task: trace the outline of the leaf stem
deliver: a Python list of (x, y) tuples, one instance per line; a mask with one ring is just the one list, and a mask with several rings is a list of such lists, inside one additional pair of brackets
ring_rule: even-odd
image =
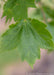
[(41, 2), (37, 3), (39, 4), (43, 17), (45, 23), (46, 23), (46, 19), (44, 11), (42, 7), (42, 3)]

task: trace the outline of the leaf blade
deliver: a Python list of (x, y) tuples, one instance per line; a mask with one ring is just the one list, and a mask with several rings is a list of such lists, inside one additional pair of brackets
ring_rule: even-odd
[(30, 20), (22, 20), (18, 23), (15, 24), (11, 26), (10, 27), (2, 36), (1, 45), (0, 51), (5, 51), (3, 52), (8, 51), (10, 51), (16, 49), (18, 52), (21, 59), (22, 60), (24, 61), (25, 59), (31, 66), (36, 62), (34, 61), (38, 58), (39, 60), (40, 56), (40, 48), (42, 48), (51, 49), (53, 44), (52, 39), (52, 38), (49, 32), (47, 31), (46, 26), (45, 24), (37, 20), (32, 19), (34, 20), (32, 20), (28, 19)]

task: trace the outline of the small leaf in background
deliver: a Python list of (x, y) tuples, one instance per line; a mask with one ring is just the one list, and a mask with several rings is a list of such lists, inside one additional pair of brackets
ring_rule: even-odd
[(7, 1), (4, 6), (3, 11), (4, 9), (3, 16), (3, 17), (6, 16), (6, 20), (7, 22), (9, 18), (11, 21), (12, 17), (13, 17), (15, 21), (18, 21), (18, 19), (24, 19), (28, 17), (28, 12), (27, 14), (28, 10), (27, 12), (28, 7), (35, 7), (35, 0), (7, 0)]
[(46, 17), (54, 19), (54, 9), (47, 6), (44, 6), (43, 4), (43, 9)]
[(48, 27), (47, 28), (51, 34), (53, 38), (52, 39), (54, 43), (54, 20), (50, 21), (52, 22), (48, 22)]
[(41, 0), (42, 4), (43, 4), (50, 7), (50, 8), (54, 8), (54, 0)]
[[(52, 38), (49, 32), (47, 31), (46, 26), (45, 24), (37, 20), (33, 20), (35, 19), (31, 20), (30, 19), (28, 20), (22, 20), (15, 24), (10, 25), (9, 29), (1, 36), (2, 40), (1, 38), (0, 51), (0, 59), (2, 63), (3, 61), (2, 62), (3, 58), (6, 62), (5, 58), (6, 60), (8, 57), (8, 60), (10, 56), (11, 58), (13, 55), (17, 55), (15, 56), (16, 58), (18, 53), (19, 55), (19, 57), (22, 58), (20, 59), (24, 61), (25, 59), (32, 67), (35, 62), (37, 58), (38, 60), (40, 57), (40, 48), (49, 49), (51, 49), (53, 47), (53, 43), (51, 39), (52, 39)], [(17, 49), (17, 53), (15, 52)], [(5, 55), (4, 57), (2, 56)], [(12, 53), (9, 53), (10, 52)]]
[[(45, 18), (47, 22), (48, 19), (54, 19), (54, 9), (52, 9), (48, 7), (43, 5), (41, 10), (41, 8), (34, 8), (30, 11), (29, 16), (29, 18), (36, 19), (41, 20), (39, 21), (44, 21)], [(45, 16), (45, 17), (44, 18), (44, 16)]]
[[(52, 40), (54, 44), (54, 20), (50, 21), (52, 22), (48, 22), (48, 24), (47, 28), (51, 34), (52, 36)], [(49, 52), (54, 51), (54, 47), (53, 45), (53, 49), (49, 49)]]
[(32, 9), (29, 14), (28, 17), (34, 19), (36, 19), (42, 21), (43, 19), (43, 15), (40, 8), (32, 8)]

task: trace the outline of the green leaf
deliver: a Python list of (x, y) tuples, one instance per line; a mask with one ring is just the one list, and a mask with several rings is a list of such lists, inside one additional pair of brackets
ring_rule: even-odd
[(24, 19), (28, 18), (28, 7), (35, 7), (35, 2), (34, 1), (36, 0), (7, 0), (7, 1), (4, 6), (4, 7), (3, 11), (4, 9), (3, 16), (3, 17), (6, 16), (6, 20), (7, 22), (9, 18), (11, 20), (13, 16), (14, 18), (15, 19), (13, 20), (18, 21), (18, 19)]
[[(13, 50), (17, 50), (20, 58), (22, 58), (20, 59), (24, 61), (25, 59), (32, 67), (33, 65), (34, 64), (36, 59), (39, 58), (40, 58), (40, 48), (42, 48), (51, 49), (53, 45), (53, 43), (51, 39), (52, 39), (52, 38), (49, 32), (47, 31), (46, 26), (45, 24), (37, 20), (33, 20), (35, 19), (31, 20), (22, 20), (18, 23), (11, 25), (7, 31), (1, 36), (2, 38), (1, 43), (0, 54), (1, 52), (4, 53), (6, 51), (11, 51), (11, 49), (13, 53)], [(1, 59), (3, 59), (2, 56)]]

